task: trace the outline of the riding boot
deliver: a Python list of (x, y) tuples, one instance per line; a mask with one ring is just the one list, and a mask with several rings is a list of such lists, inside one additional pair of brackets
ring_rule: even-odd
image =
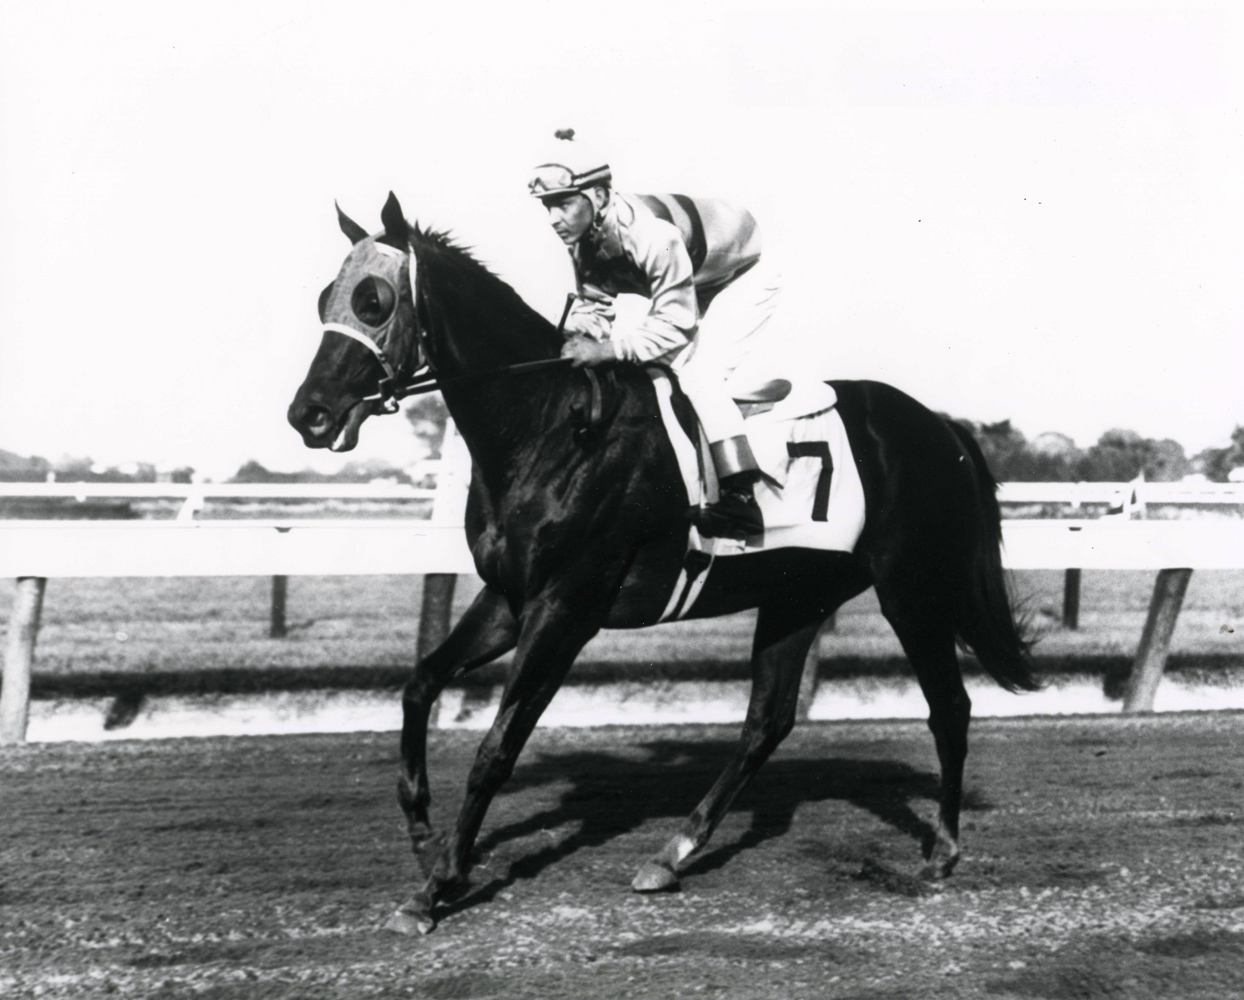
[(745, 435), (710, 443), (710, 450), (719, 479), (719, 497), (717, 501), (695, 511), (694, 521), (702, 537), (728, 537), (738, 539), (763, 534), (764, 528), (763, 516), (754, 495), (754, 484), (762, 477)]

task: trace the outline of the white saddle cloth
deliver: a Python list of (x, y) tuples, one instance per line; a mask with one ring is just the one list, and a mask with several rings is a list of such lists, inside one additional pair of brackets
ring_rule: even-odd
[[(787, 397), (746, 419), (747, 436), (760, 468), (769, 478), (755, 485), (755, 496), (764, 517), (764, 534), (743, 540), (701, 537), (693, 525), (689, 532), (689, 549), (704, 552), (713, 559), (787, 547), (851, 552), (864, 528), (865, 509), (863, 488), (831, 386), (823, 382), (795, 383)], [(662, 414), (692, 505), (703, 504), (716, 488), (701, 481), (698, 451), (678, 424), (671, 405), (672, 387), (664, 373), (651, 371)], [(697, 573), (688, 582), (685, 568), (662, 620), (684, 616), (691, 608), (710, 572)]]

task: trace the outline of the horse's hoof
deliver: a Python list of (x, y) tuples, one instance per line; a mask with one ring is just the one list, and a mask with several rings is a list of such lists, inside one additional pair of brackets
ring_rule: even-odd
[(935, 853), (920, 870), (919, 877), (926, 881), (937, 881), (947, 878), (951, 875), (959, 860), (960, 854), (951, 854), (939, 855)]
[(632, 883), (632, 891), (647, 893), (673, 890), (679, 888), (679, 879), (675, 872), (663, 864), (647, 861), (639, 869)]
[(425, 935), (431, 932), (435, 927), (435, 922), (430, 915), (422, 914), (414, 914), (398, 909), (383, 926), (385, 930), (409, 936), (417, 934)]

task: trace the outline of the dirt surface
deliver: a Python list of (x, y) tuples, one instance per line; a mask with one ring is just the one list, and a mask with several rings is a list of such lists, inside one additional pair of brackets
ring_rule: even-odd
[[(913, 877), (938, 786), (931, 738), (919, 723), (821, 723), (800, 727), (742, 796), (704, 854), (689, 865), (680, 892), (641, 898), (627, 889), (637, 863), (661, 845), (708, 787), (733, 747), (733, 726), (539, 731), (485, 824), (471, 890), (441, 912), (440, 927), (428, 938), (404, 938), (377, 930), (409, 890), (414, 871), (394, 799), (396, 736), (381, 734), (46, 745), (0, 750), (4, 834), (0, 848), (0, 995), (7, 997), (195, 996), (205, 998), (815, 997), (838, 998), (1223, 998), (1244, 996), (1244, 713), (1131, 718), (1004, 720), (976, 724), (968, 766), (963, 859), (953, 878), (932, 886)], [(456, 809), (478, 734), (442, 731), (432, 739), (433, 790), (442, 827)]]

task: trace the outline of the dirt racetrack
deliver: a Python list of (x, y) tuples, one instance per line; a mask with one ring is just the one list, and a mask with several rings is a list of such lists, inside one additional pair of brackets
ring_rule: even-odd
[[(278, 998), (740, 997), (913, 998), (1223, 998), (1244, 996), (1244, 713), (1152, 717), (1003, 720), (976, 723), (968, 765), (963, 859), (954, 878), (932, 887), (913, 878), (936, 791), (935, 759), (928, 731), (919, 723), (822, 723), (800, 726), (739, 800), (703, 856), (691, 863), (678, 893), (642, 898), (627, 890), (635, 866), (669, 836), (709, 785), (733, 746), (734, 727), (539, 730), (485, 824), (471, 891), (442, 911), (440, 927), (428, 938), (404, 938), (377, 930), (407, 891), (414, 871), (395, 803), (396, 735), (370, 734), (31, 746), (1, 750), (0, 996)], [(442, 827), (455, 810), (479, 734), (441, 731), (432, 737), (433, 790)]]

